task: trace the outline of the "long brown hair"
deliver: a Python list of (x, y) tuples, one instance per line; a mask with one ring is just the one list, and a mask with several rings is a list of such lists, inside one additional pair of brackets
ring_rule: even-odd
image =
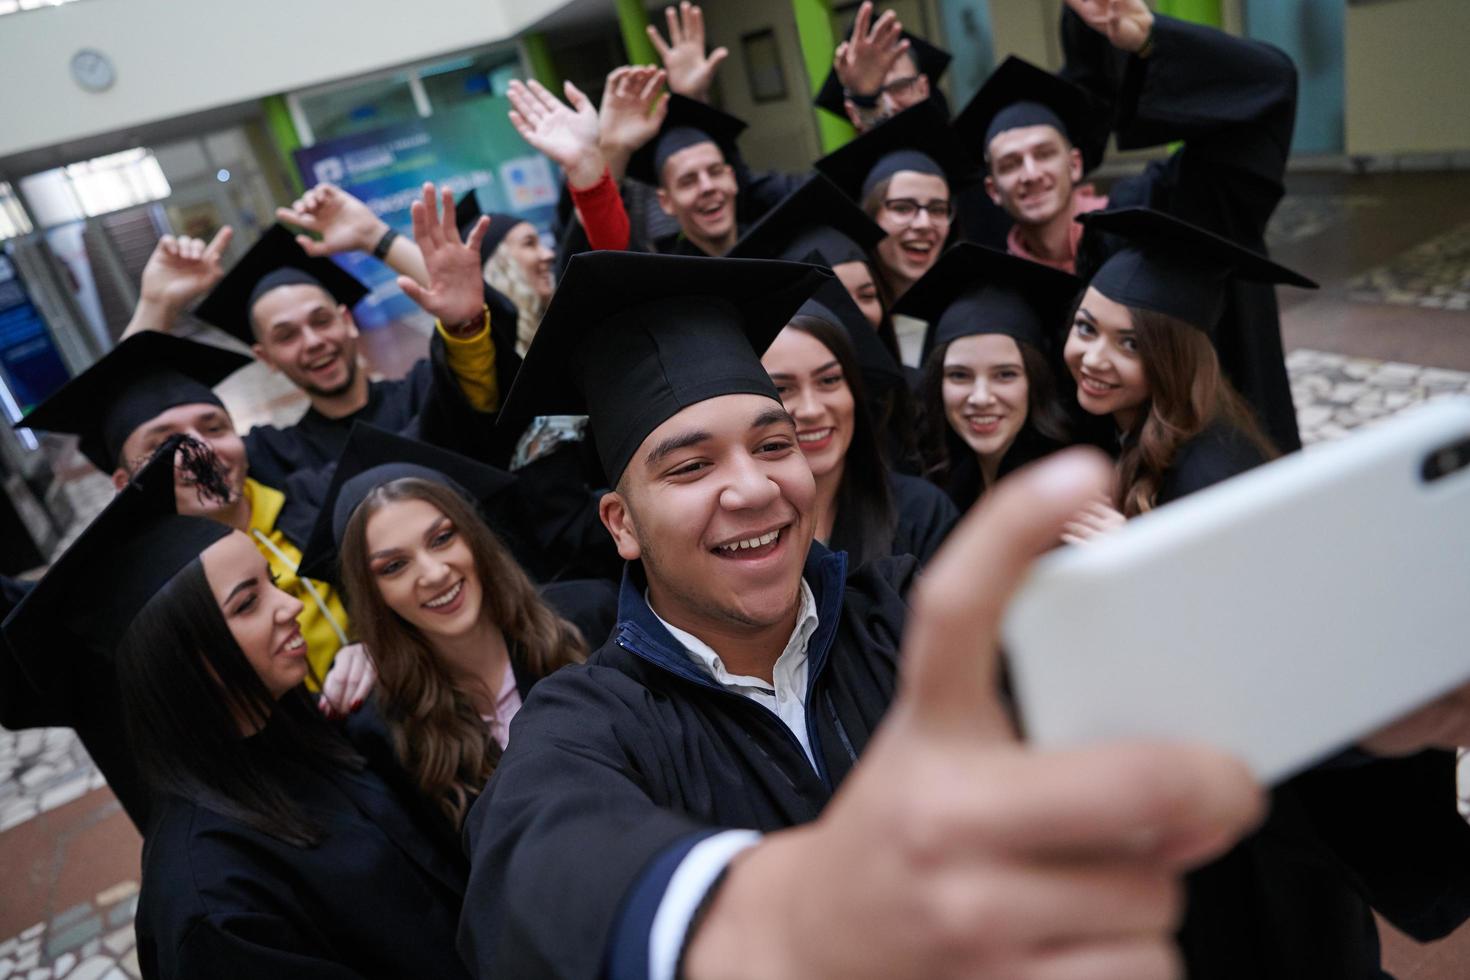
[(1224, 422), (1236, 428), (1268, 459), (1280, 455), (1261, 430), (1252, 410), (1224, 377), (1214, 347), (1205, 332), (1177, 318), (1153, 311), (1128, 307), (1150, 395), (1132, 430), (1124, 435), (1124, 447), (1118, 462), (1117, 508), (1129, 518), (1154, 508), (1164, 475), (1172, 465), (1180, 448), (1215, 422)]
[(569, 663), (585, 661), (588, 649), (580, 633), (545, 604), (532, 582), (470, 504), (450, 487), (417, 478), (402, 478), (378, 486), (359, 505), (346, 525), (341, 550), (342, 576), (354, 629), (372, 658), (378, 674), (380, 705), (399, 759), (426, 797), (436, 802), (456, 829), (499, 762), (500, 750), (466, 690), (445, 669), (420, 631), (393, 612), (383, 599), (370, 567), (366, 537), (367, 520), (387, 503), (419, 499), (437, 508), (465, 538), (482, 584), (482, 614), (502, 630), (513, 669), (538, 679)]

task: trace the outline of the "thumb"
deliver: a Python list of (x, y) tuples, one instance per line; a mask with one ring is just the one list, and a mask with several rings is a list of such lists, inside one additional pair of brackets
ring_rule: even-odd
[(937, 731), (1010, 735), (997, 698), (999, 629), (1007, 606), (1037, 556), (1057, 543), (1063, 528), (1079, 509), (1105, 489), (1112, 475), (1111, 463), (1095, 449), (1071, 449), (1026, 467), (999, 482), (959, 523), (913, 589), (903, 649), (900, 687), (895, 715)]
[(323, 241), (312, 238), (306, 235), (297, 235), (296, 242), (310, 257), (327, 257), (333, 254), (332, 250)]
[(586, 95), (568, 79), (564, 84), (564, 92), (570, 106), (575, 112), (594, 111), (590, 101)]
[(711, 52), (707, 59), (707, 65), (712, 70), (716, 68), (728, 57), (729, 53), (728, 49), (724, 47), (720, 47)]
[(422, 308), (427, 309), (428, 294), (422, 286), (408, 276), (399, 276), (396, 281), (400, 289), (409, 299)]

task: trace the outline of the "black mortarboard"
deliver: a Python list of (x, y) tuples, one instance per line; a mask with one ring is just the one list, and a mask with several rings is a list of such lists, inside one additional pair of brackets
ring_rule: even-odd
[[(834, 278), (823, 282), (796, 313), (803, 315), (817, 316), (843, 328), (848, 336), (864, 378), (875, 392), (896, 383), (906, 383), (906, 377), (901, 366), (883, 344), (876, 331), (840, 281)], [(805, 257), (805, 261), (812, 264), (822, 264), (823, 257), (815, 252)]]
[(960, 243), (948, 250), (924, 276), (917, 281), (895, 306), (894, 313), (916, 317), (929, 323), (923, 350), (924, 359), (938, 346), (964, 336), (984, 334), (1002, 334), (1027, 343), (1042, 353), (1050, 352), (1065, 325), (1066, 315), (1084, 285), (1079, 278), (1030, 260), (971, 243)]
[(4, 622), (5, 634), (15, 651), (48, 652), (44, 660), (29, 665), (27, 672), (77, 670), (77, 665), (64, 663), (59, 653), (71, 645), (56, 640), (58, 629), (86, 641), (91, 651), (110, 655), (138, 613), (159, 590), (208, 547), (233, 531), (227, 524), (203, 518), (178, 515), (175, 511), (175, 449), (182, 439), (174, 437), (125, 486), (50, 568), (41, 581)]
[(498, 425), (522, 426), (537, 415), (586, 414), (609, 485), (615, 485), (646, 435), (685, 407), (718, 396), (748, 392), (780, 400), (758, 357), (830, 271), (810, 265), (770, 260), (693, 257), (600, 251), (574, 256), (553, 297), (500, 414)]
[[(952, 61), (950, 53), (904, 30), (900, 36), (910, 42), (908, 53), (913, 59), (919, 72), (928, 77), (932, 91), (937, 91), (937, 86)], [(844, 88), (837, 76), (835, 69), (831, 69), (814, 99), (814, 104), (846, 121), (847, 117), (844, 106)]]
[(294, 235), (281, 224), (273, 224), (208, 294), (195, 311), (195, 317), (224, 330), (248, 345), (257, 342), (251, 316), (254, 305), (264, 294), (280, 286), (304, 284), (320, 286), (340, 304), (352, 308), (368, 294), (369, 288), (330, 259), (309, 256), (296, 241)]
[(887, 120), (816, 162), (816, 169), (827, 176), (853, 201), (861, 203), (874, 186), (901, 170), (944, 176), (953, 193), (974, 169), (974, 161), (969, 159), (940, 109), (931, 102), (927, 101), (911, 107)]
[(1122, 239), (1123, 247), (1109, 256), (1088, 284), (1117, 303), (1166, 314), (1197, 327), (1211, 335), (1224, 310), (1229, 282), (1237, 280), (1318, 288), (1313, 281), (1223, 237), (1162, 212), (1136, 207), (1088, 213), (1077, 218), (1086, 225), (1088, 235), (1102, 233)]
[(732, 258), (773, 258), (811, 262), (809, 255), (819, 253), (818, 264), (832, 266), (854, 261), (868, 261), (867, 250), (874, 248), (887, 234), (826, 177), (819, 173), (811, 176), (749, 229), (727, 255)]
[(490, 224), (479, 248), (482, 265), (490, 259), (512, 229), (527, 219), (506, 213), (484, 212), (478, 202), (476, 191), (472, 188), (460, 198), (455, 207), (455, 220), (461, 239), (466, 239), (481, 215), (489, 215)]
[(110, 352), (58, 390), (19, 421), (15, 427), (79, 435), (81, 452), (97, 469), (110, 474), (120, 465), (123, 443), (139, 426), (174, 406), (205, 403), (224, 407), (212, 387), (252, 361), (248, 356), (212, 345), (186, 340), (156, 331), (144, 331), (124, 339)]
[(736, 140), (747, 126), (745, 122), (705, 103), (676, 94), (671, 93), (666, 117), (659, 131), (651, 140), (632, 155), (626, 169), (627, 176), (654, 187), (661, 186), (664, 165), (673, 154), (703, 142), (714, 142), (721, 150), (727, 162), (733, 164), (736, 157)]
[(349, 519), (364, 499), (377, 487), (397, 479), (416, 478), (449, 486), (471, 503), (483, 505), (516, 482), (514, 475), (458, 454), (360, 422), (354, 422), (340, 454), (301, 559), (301, 575), (327, 581), (336, 581), (338, 552)]
[(1009, 129), (1045, 124), (1056, 128), (1082, 153), (1084, 173), (1093, 169), (1102, 161), (1111, 127), (1108, 110), (1098, 104), (1085, 89), (1012, 55), (993, 71), (983, 86), (955, 118), (954, 127), (966, 140), (975, 139), (981, 142), (970, 150), (982, 160), (994, 136)]

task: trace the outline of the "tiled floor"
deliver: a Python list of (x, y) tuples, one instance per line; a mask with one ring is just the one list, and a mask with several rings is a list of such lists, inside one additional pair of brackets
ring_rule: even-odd
[[(1409, 174), (1352, 178), (1341, 175), (1293, 177), (1292, 192), (1279, 209), (1269, 235), (1276, 258), (1323, 282), (1320, 293), (1281, 290), (1283, 335), (1304, 439), (1309, 447), (1441, 394), (1470, 393), (1470, 313), (1458, 302), (1470, 293), (1470, 174)], [(10, 733), (0, 730), (0, 980), (120, 980), (138, 975), (130, 921), (136, 898), (141, 841), (69, 730)], [(1384, 925), (1385, 961), (1399, 980), (1459, 980), (1470, 975), (1470, 926), (1436, 944), (1421, 947)], [(288, 422), (305, 408), (299, 395), (262, 367), (243, 372), (221, 393), (239, 423)], [(366, 334), (363, 346), (379, 372), (400, 375), (423, 350), (423, 332), (412, 325)], [(75, 480), (67, 491), (80, 513), (94, 513), (112, 492), (105, 478)]]

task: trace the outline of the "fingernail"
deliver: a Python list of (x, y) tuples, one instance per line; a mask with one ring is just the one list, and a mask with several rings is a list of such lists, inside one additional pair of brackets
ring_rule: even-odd
[(352, 703), (351, 710), (354, 711), (360, 709), (363, 703), (363, 698), (358, 698)]

